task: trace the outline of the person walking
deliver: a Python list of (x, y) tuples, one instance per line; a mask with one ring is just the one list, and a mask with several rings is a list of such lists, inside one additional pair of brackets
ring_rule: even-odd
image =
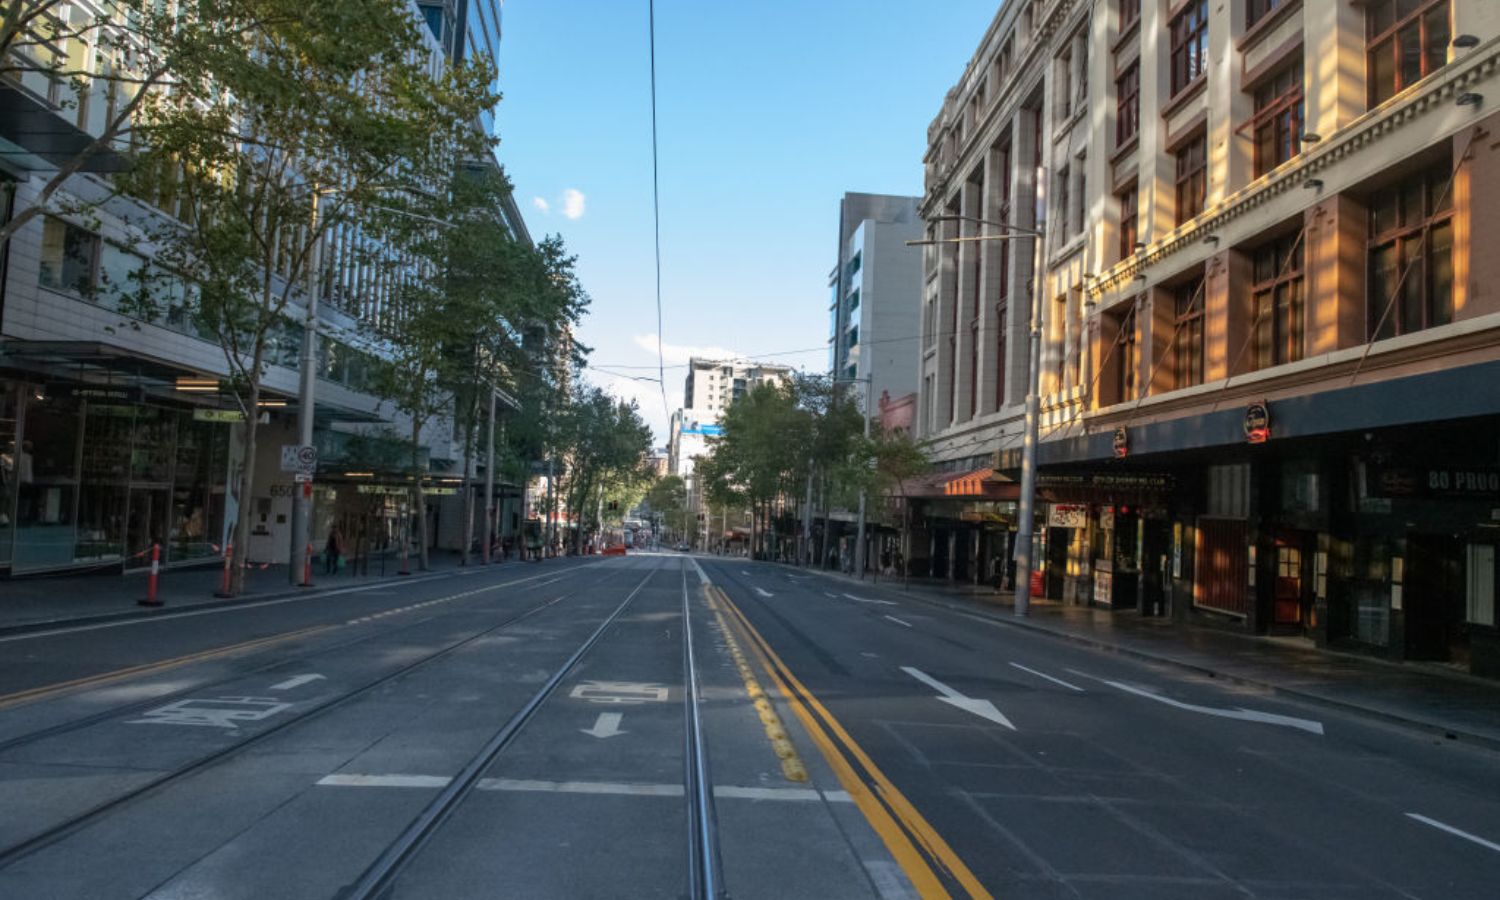
[(324, 550), (324, 575), (334, 575), (338, 571), (341, 552), (341, 539), (337, 527), (332, 527), (329, 532)]

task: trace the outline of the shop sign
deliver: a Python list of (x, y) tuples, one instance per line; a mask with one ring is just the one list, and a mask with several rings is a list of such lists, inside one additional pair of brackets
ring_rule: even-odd
[(1112, 606), (1112, 572), (1096, 570), (1094, 574), (1093, 599), (1096, 604), (1107, 606)]
[(1385, 467), (1371, 465), (1369, 469), (1367, 488), (1370, 494), (1379, 497), (1462, 497), (1483, 498), (1500, 497), (1500, 467), (1429, 466), (1424, 468), (1395, 466)]
[(240, 410), (208, 409), (193, 409), (193, 420), (204, 422), (237, 423), (245, 421), (245, 414)]
[(410, 490), (409, 486), (374, 485), (370, 484), (361, 484), (357, 485), (356, 492), (360, 494), (377, 495), (399, 495), (403, 496), (409, 494)]
[(1107, 490), (1125, 490), (1165, 491), (1172, 488), (1174, 483), (1171, 475), (1163, 473), (1095, 473), (1076, 475), (1052, 474), (1040, 474), (1037, 481), (1039, 487), (1056, 489), (1067, 488), (1093, 488)]
[(1088, 517), (1088, 506), (1081, 504), (1054, 504), (1049, 507), (1048, 527), (1065, 528), (1086, 528)]
[(95, 401), (137, 403), (144, 401), (144, 393), (142, 388), (127, 386), (89, 385), (72, 385), (67, 390), (67, 395), (73, 398)]
[(1244, 433), (1248, 442), (1252, 444), (1259, 444), (1264, 443), (1271, 437), (1271, 419), (1268, 402), (1258, 401), (1250, 405), (1246, 410), (1244, 420)]
[(1112, 443), (1113, 451), (1115, 458), (1125, 458), (1129, 452), (1129, 436), (1126, 427), (1122, 425), (1116, 428), (1113, 435)]

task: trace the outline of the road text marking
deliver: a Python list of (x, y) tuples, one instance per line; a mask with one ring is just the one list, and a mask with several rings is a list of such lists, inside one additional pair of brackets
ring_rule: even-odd
[(1180, 701), (1140, 688), (1114, 681), (1103, 682), (1122, 691), (1140, 696), (1180, 709), (1213, 716), (1295, 728), (1320, 736), (1324, 734), (1324, 728), (1320, 722), (1241, 708), (1224, 709), (1201, 706)]
[(901, 667), (902, 671), (938, 691), (940, 696), (936, 699), (1015, 731), (1016, 727), (988, 700), (968, 697), (919, 670), (912, 667)]
[(604, 681), (585, 681), (575, 687), (569, 695), (574, 699), (580, 699), (595, 703), (620, 704), (632, 705), (648, 702), (666, 702), (669, 696), (669, 688), (660, 684)]
[(1011, 666), (1018, 669), (1077, 692), (1083, 692), (1083, 688), (1077, 686), (1057, 678), (1015, 662), (1010, 662)]
[(1404, 815), (1415, 820), (1487, 848), (1493, 851), (1500, 852), (1500, 844), (1495, 843), (1420, 814), (1408, 812)]
[(269, 698), (242, 696), (182, 700), (144, 712), (141, 719), (127, 720), (127, 724), (148, 724), (217, 727), (227, 729), (237, 729), (242, 722), (253, 722), (262, 720), (290, 708), (292, 704)]

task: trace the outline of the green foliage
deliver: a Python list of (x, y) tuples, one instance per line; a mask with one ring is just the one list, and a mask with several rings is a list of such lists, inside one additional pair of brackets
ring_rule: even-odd
[(627, 500), (645, 488), (654, 475), (644, 462), (651, 447), (652, 431), (641, 418), (635, 404), (621, 401), (592, 385), (580, 384), (575, 387), (567, 402), (556, 409), (549, 423), (548, 444), (556, 459), (562, 462), (559, 493), (570, 513), (577, 516), (580, 527), (574, 540), (581, 543), (584, 533), (599, 525), (596, 519), (600, 502), (610, 499)]

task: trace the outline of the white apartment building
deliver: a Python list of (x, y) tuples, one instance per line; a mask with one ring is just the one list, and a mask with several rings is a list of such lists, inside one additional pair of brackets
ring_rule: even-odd
[(871, 404), (884, 395), (896, 400), (916, 391), (917, 374), (911, 363), (919, 345), (919, 305), (922, 281), (922, 258), (919, 248), (906, 246), (906, 241), (922, 238), (922, 223), (916, 208), (920, 198), (847, 192), (841, 200), (837, 264), (830, 273), (829, 372), (834, 378), (857, 383), (860, 397), (868, 390)]

